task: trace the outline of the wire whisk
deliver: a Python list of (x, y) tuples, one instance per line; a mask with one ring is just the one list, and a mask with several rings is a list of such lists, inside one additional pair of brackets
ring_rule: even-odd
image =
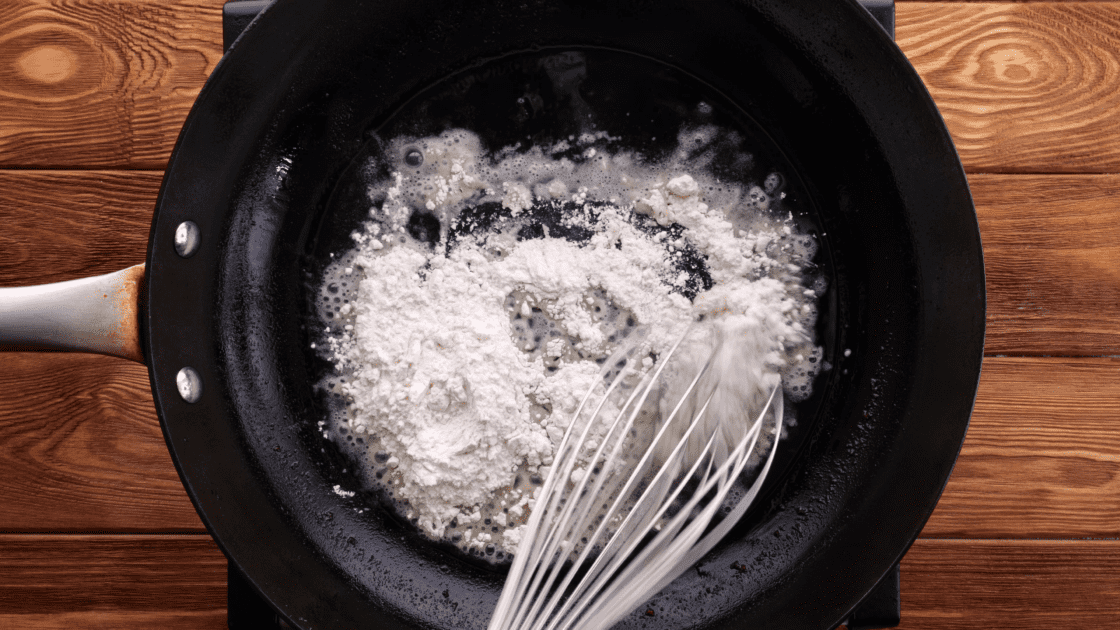
[[(762, 344), (749, 334), (703, 322), (692, 326), (643, 374), (639, 340), (624, 345), (606, 362), (603, 380), (585, 394), (561, 442), (551, 468), (534, 505), (490, 625), (489, 630), (530, 630), (606, 629), (638, 607), (699, 560), (732, 528), (757, 496), (774, 458), (784, 416), (780, 376), (763, 369)], [(758, 469), (749, 487), (736, 483), (751, 463)]]

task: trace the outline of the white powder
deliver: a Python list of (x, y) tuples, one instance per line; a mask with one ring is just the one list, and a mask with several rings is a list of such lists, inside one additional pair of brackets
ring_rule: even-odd
[[(771, 199), (761, 188), (719, 183), (705, 173), (706, 163), (680, 153), (654, 166), (633, 155), (610, 149), (606, 133), (570, 139), (585, 148), (581, 164), (552, 156), (570, 144), (486, 156), (476, 136), (458, 129), (429, 139), (400, 138), (391, 144), (390, 155), (421, 151), (424, 164), (395, 171), (390, 180), (371, 185), (370, 199), (382, 198), (365, 230), (354, 235), (356, 247), (331, 265), (322, 292), (323, 316), (329, 325), (325, 355), (335, 363), (338, 373), (323, 385), (347, 401), (347, 409), (334, 422), (332, 440), (357, 435), (370, 444), (367, 464), (424, 532), (471, 549), (514, 549), (534, 499), (534, 477), (543, 477), (576, 406), (589, 387), (603, 384), (599, 363), (636, 326), (647, 328), (646, 351), (660, 355), (696, 317), (735, 318), (736, 326), (749, 331), (772, 370), (782, 372), (789, 397), (804, 398), (821, 356), (809, 334), (816, 317), (815, 294), (802, 285), (801, 267), (812, 258), (816, 243), (794, 230), (791, 221), (767, 215)], [(409, 237), (409, 221), (421, 208), (440, 221), (440, 239), (432, 246)], [(472, 233), (462, 211), (488, 203), (508, 211), (497, 225)], [(542, 225), (534, 213), (545, 206), (561, 218), (543, 225), (543, 234), (517, 237), (518, 229)], [(700, 256), (712, 286), (706, 288), (687, 265)], [(700, 134), (710, 139), (718, 130), (684, 131), (681, 140)], [(569, 232), (569, 238), (550, 235), (548, 226)], [(453, 240), (451, 228), (465, 228)], [(578, 229), (587, 238), (571, 238)]]

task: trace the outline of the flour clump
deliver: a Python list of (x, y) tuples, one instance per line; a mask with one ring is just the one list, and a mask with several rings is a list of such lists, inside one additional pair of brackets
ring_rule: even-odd
[(755, 183), (724, 182), (711, 173), (711, 152), (696, 149), (720, 143), (720, 128), (700, 126), (681, 130), (678, 151), (653, 161), (623, 148), (608, 134), (597, 131), (543, 145), (487, 151), (476, 134), (458, 128), (429, 137), (399, 137), (386, 144), (390, 175), (369, 183), (369, 221), (351, 236), (355, 245), (329, 265), (319, 293), (319, 314), (326, 332), (317, 347), (336, 369), (320, 386), (342, 403), (322, 431), (326, 437), (353, 445), (370, 481), (392, 495), (403, 515), (433, 539), (449, 541), (472, 553), (499, 557), (515, 548), (540, 483), (583, 393), (603, 384), (603, 361), (626, 340), (640, 344), (646, 370), (697, 318), (729, 318), (758, 341), (760, 364), (781, 375), (788, 400), (807, 398), (822, 355), (812, 336), (821, 284), (806, 273), (816, 251), (816, 239), (800, 232), (792, 216), (780, 216), (779, 173)]

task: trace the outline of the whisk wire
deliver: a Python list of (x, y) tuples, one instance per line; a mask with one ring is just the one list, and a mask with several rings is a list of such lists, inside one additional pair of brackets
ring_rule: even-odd
[[(654, 514), (651, 505), (668, 504), (678, 496), (684, 485), (679, 483), (674, 491), (670, 483), (672, 479), (665, 475), (669, 467), (662, 467), (655, 476), (605, 545), (592, 565), (548, 627), (556, 629), (572, 605), (579, 601), (585, 591), (593, 591), (611, 577), (611, 573), (605, 571), (616, 556), (626, 557), (641, 541), (658, 518), (660, 513)], [(612, 514), (629, 495), (630, 487), (638, 481), (638, 475), (630, 475), (627, 485), (617, 497), (607, 513)], [(607, 530), (610, 523), (605, 518), (590, 540), (597, 542)], [(648, 450), (636, 469), (643, 470), (652, 452)], [(686, 478), (693, 474), (702, 461), (697, 459)], [(583, 561), (590, 550), (589, 545), (580, 556)], [(622, 550), (617, 547), (629, 542)], [(689, 432), (695, 427), (695, 421)], [(664, 427), (658, 436), (664, 433)]]
[[(599, 593), (614, 577), (612, 572), (616, 567), (615, 558), (626, 558), (639, 546), (671, 504), (686, 487), (684, 481), (692, 477), (700, 466), (705, 463), (704, 458), (697, 458), (692, 467), (676, 485), (671, 484), (675, 475), (665, 474), (672, 469), (667, 464), (660, 469), (631, 509), (581, 582), (558, 613), (549, 628), (559, 628), (566, 615), (586, 592)], [(686, 438), (698, 423), (700, 413), (686, 432)], [(706, 455), (714, 439), (714, 433), (701, 455)], [(683, 439), (670, 457), (676, 457), (683, 443)], [(615, 501), (620, 501), (626, 498), (625, 492)], [(569, 626), (577, 619), (566, 619)], [(596, 537), (608, 523), (604, 522)], [(706, 466), (712, 467), (709, 458)], [(595, 595), (591, 601), (599, 598)], [(661, 510), (655, 509), (660, 504)], [(705, 405), (710, 402), (711, 395)]]
[[(773, 462), (777, 449), (778, 436), (780, 435), (784, 413), (784, 399), (779, 393), (781, 389), (780, 382), (772, 391), (769, 399), (759, 418), (774, 404), (774, 439), (765, 462), (755, 480), (734, 508), (708, 534), (702, 542), (692, 549), (678, 561), (677, 566), (681, 572), (694, 564), (723, 538), (745, 513), (759, 492)], [(673, 578), (664, 579), (656, 588), (654, 593), (667, 585)], [(747, 452), (753, 449), (753, 445)]]
[[(673, 571), (680, 565), (672, 560), (696, 543), (722, 503), (733, 480), (741, 473), (759, 436), (765, 408), (748, 433), (739, 443), (730, 457), (711, 475), (712, 458), (708, 458), (708, 468), (699, 488), (694, 492), (691, 498), (648, 544), (610, 581), (599, 584), (593, 602), (589, 604), (583, 618), (571, 620), (568, 626), (577, 621), (581, 621), (581, 627), (605, 627), (613, 622), (595, 618), (605, 614), (615, 620), (639, 604), (644, 599), (667, 585), (681, 571)], [(701, 513), (692, 518), (692, 510), (716, 486), (722, 489), (707, 502)], [(650, 576), (666, 576), (657, 580), (655, 589), (649, 586)], [(658, 518), (664, 514), (667, 505), (658, 513)], [(713, 443), (709, 440), (705, 455)], [(680, 567), (686, 569), (691, 563)], [(643, 579), (636, 579), (640, 573)]]
[[(548, 592), (555, 589), (555, 598), (559, 597), (570, 582), (572, 571), (557, 589), (552, 588), (563, 564), (564, 541), (571, 539), (573, 533), (586, 526), (586, 520), (593, 508), (591, 501), (577, 501), (576, 497), (584, 496), (590, 475), (584, 475), (569, 494), (569, 499), (559, 515), (554, 514), (562, 493), (555, 493), (551, 502), (545, 507), (544, 514), (557, 522), (570, 523), (568, 527), (551, 529), (545, 539), (545, 544), (529, 559), (540, 567), (548, 567), (548, 571), (538, 571), (529, 592)], [(578, 453), (578, 446), (567, 450), (562, 442), (560, 450), (565, 466), (557, 479), (564, 481), (570, 478)], [(530, 618), (536, 618), (540, 609), (545, 602), (546, 598), (537, 598), (529, 610), (523, 612)], [(622, 416), (618, 415), (596, 454), (596, 461), (616, 429)], [(600, 475), (589, 494), (594, 497), (600, 492), (607, 475)], [(536, 627), (546, 619), (548, 612), (556, 606), (553, 598), (548, 603), (544, 613)], [(578, 443), (584, 443), (593, 423), (588, 422)], [(604, 395), (591, 418), (597, 417), (606, 399)], [(624, 372), (620, 372), (608, 392), (625, 376)], [(578, 508), (578, 516), (572, 519), (572, 511)], [(546, 578), (543, 587), (539, 585), (542, 578)], [(616, 450), (622, 443), (619, 439)], [(622, 433), (629, 430), (629, 425)], [(560, 465), (558, 460), (554, 465)], [(546, 497), (548, 492), (542, 492)]]
[[(548, 475), (540, 494), (540, 498), (551, 497), (547, 504), (534, 506), (525, 530), (532, 545), (526, 554), (518, 549), (506, 583), (518, 584), (527, 566), (535, 567), (529, 592), (535, 592), (540, 586), (540, 580), (549, 572), (541, 570), (552, 565), (540, 560), (555, 554), (556, 546), (553, 541), (563, 540), (556, 537), (558, 532), (553, 528), (544, 538), (535, 535), (546, 515), (551, 515), (561, 499), (561, 494), (552, 490), (562, 479), (565, 483), (570, 477), (576, 458), (566, 456), (571, 447), (571, 436), (577, 425), (577, 421), (595, 389), (590, 387), (581, 401), (562, 439), (553, 464), (556, 468), (564, 467), (561, 473)], [(514, 616), (501, 628), (516, 627), (522, 623), (526, 616), (535, 614), (543, 600), (538, 599), (531, 611), (526, 608), (527, 599), (522, 599)], [(504, 618), (503, 614), (512, 606), (519, 592), (512, 589), (504, 589), (494, 616), (495, 620)], [(620, 370), (598, 403), (591, 417), (597, 417), (610, 395), (622, 381), (626, 371)], [(593, 423), (588, 422), (583, 429), (579, 443), (584, 443)], [(551, 578), (545, 587), (546, 591), (551, 585)], [(608, 368), (613, 364), (607, 363)]]
[[(619, 553), (614, 549), (620, 542), (630, 538), (630, 531), (641, 527), (644, 522), (640, 520), (635, 524), (630, 523), (634, 515), (649, 513), (643, 503), (656, 502), (664, 498), (665, 468), (661, 469), (613, 535), (608, 540), (593, 564), (559, 613), (552, 613), (575, 575), (575, 571), (569, 571), (549, 600), (544, 618), (554, 617), (554, 621), (547, 627), (555, 628), (572, 602), (576, 602), (591, 580), (595, 579), (602, 564)], [(622, 408), (622, 412), (630, 408), (630, 413), (618, 413), (609, 435), (599, 447), (592, 461), (598, 462), (620, 418), (627, 417), (627, 422), (621, 434), (626, 436), (641, 411), (642, 405), (669, 359), (690, 332), (686, 331), (669, 350), (656, 370), (641, 381)], [(573, 565), (578, 567), (587, 560), (595, 547), (609, 529), (609, 520), (604, 518), (586, 544)], [(626, 486), (619, 491), (613, 503), (606, 513), (613, 514), (632, 492), (632, 487), (640, 481), (642, 474), (630, 474), (627, 479)], [(586, 508), (580, 520), (563, 529), (564, 535), (570, 537), (587, 528), (590, 524), (585, 518), (590, 514), (594, 504), (589, 501), (581, 502)], [(686, 390), (686, 395), (690, 394), (711, 364), (710, 357)], [(650, 462), (654, 449), (647, 449), (634, 470), (644, 471)], [(623, 441), (616, 439), (609, 461), (615, 461)], [(606, 471), (598, 480), (592, 495), (597, 497), (607, 476)], [(654, 443), (658, 442), (668, 429), (669, 422), (665, 422), (654, 439)], [(582, 496), (583, 482), (569, 496)], [(689, 429), (690, 433), (699, 421), (699, 413)], [(682, 405), (678, 405), (670, 417), (675, 416)], [(554, 576), (558, 569), (559, 563), (552, 566)], [(563, 514), (558, 518), (562, 522), (568, 522)], [(616, 485), (607, 496), (612, 495)], [(553, 533), (560, 531), (558, 527)]]
[[(595, 603), (591, 604), (581, 621), (581, 627), (594, 628), (605, 628), (665, 586), (709, 551), (735, 523), (760, 489), (763, 480), (776, 451), (772, 446), (764, 468), (737, 506), (706, 536), (700, 538), (722, 503), (734, 479), (741, 474), (760, 435), (761, 423), (768, 409), (764, 409), (750, 432), (737, 446), (733, 454), (694, 494), (687, 505), (674, 516), (672, 522), (652, 541), (597, 595)], [(703, 496), (716, 487), (720, 488), (715, 497), (710, 499), (699, 514), (688, 523), (685, 533), (673, 538), (673, 533), (682, 526)], [(776, 429), (780, 429), (780, 414), (776, 414)], [(649, 577), (661, 575), (651, 586)], [(778, 388), (771, 395), (772, 401)], [(637, 579), (640, 573), (643, 579)]]
[[(595, 405), (588, 404), (597, 388), (588, 389), (562, 439), (552, 468), (534, 506), (490, 626), (490, 630), (565, 630), (608, 627), (661, 589), (709, 551), (735, 524), (756, 496), (774, 458), (783, 415), (780, 381), (775, 385), (757, 418), (729, 451), (722, 415), (714, 420), (715, 427), (698, 453), (693, 445), (698, 426), (713, 427), (713, 421), (704, 421), (719, 385), (711, 390), (680, 436), (678, 418), (713, 365), (714, 353), (707, 356), (635, 465), (624, 470), (616, 466), (625, 443), (670, 358), (686, 338), (687, 330), (630, 392), (611, 422), (598, 422), (608, 400), (631, 374), (637, 341), (620, 349), (604, 367), (604, 374), (621, 367)], [(765, 416), (773, 409), (774, 439), (759, 474), (734, 508), (705, 535), (732, 487), (749, 462), (762, 433)], [(573, 474), (592, 430), (598, 427), (601, 440), (582, 475), (573, 481)], [(619, 510), (638, 490), (638, 483), (646, 484), (629, 510)], [(584, 573), (579, 570), (597, 550), (598, 555)], [(673, 441), (672, 448), (660, 447), (662, 440)], [(580, 536), (594, 526), (594, 533), (586, 538)]]
[[(523, 555), (520, 548), (515, 556), (508, 583), (518, 584), (525, 566), (537, 566), (527, 592), (549, 592), (562, 563), (558, 557), (561, 544), (567, 536), (567, 532), (553, 527), (544, 538), (535, 535), (547, 516), (561, 523), (569, 516), (572, 508), (578, 501), (570, 501), (561, 515), (553, 516), (563, 494), (555, 491), (555, 485), (568, 482), (576, 463), (580, 445), (586, 443), (587, 436), (610, 396), (628, 374), (624, 367), (615, 377), (587, 421), (575, 446), (571, 439), (583, 411), (596, 388), (590, 388), (582, 400), (558, 447), (553, 473), (548, 476), (539, 496), (552, 498), (547, 504), (534, 506), (525, 533), (533, 543), (528, 553)], [(545, 598), (522, 600), (509, 624), (500, 628), (520, 627), (525, 618), (537, 615)], [(638, 334), (628, 345), (619, 349), (604, 366), (605, 373), (622, 363), (629, 363), (642, 335)], [(640, 394), (645, 397), (664, 367), (664, 363), (634, 389), (623, 408), (627, 408)], [(513, 604), (513, 600), (521, 591), (504, 589), (494, 616), (495, 621)], [(592, 461), (598, 461), (623, 415), (618, 414)], [(585, 489), (589, 476), (585, 474), (569, 497), (579, 497)], [(611, 460), (616, 456), (622, 440), (616, 438)], [(685, 339), (683, 334), (668, 353), (673, 353)], [(635, 416), (631, 416), (621, 436), (630, 430)], [(590, 512), (589, 506), (580, 521)], [(547, 578), (542, 590), (540, 581)], [(540, 567), (553, 567), (541, 572)], [(550, 602), (549, 610), (556, 605)], [(601, 490), (601, 484), (593, 492)]]

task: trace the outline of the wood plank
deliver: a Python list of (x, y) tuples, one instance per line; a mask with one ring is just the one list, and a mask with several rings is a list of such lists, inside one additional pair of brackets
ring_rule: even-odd
[(1120, 538), (1120, 403), (1120, 359), (1088, 358), (987, 358), (984, 363), (980, 386), (969, 431), (948, 485), (921, 536), (928, 537), (1037, 538)]
[[(42, 168), (163, 168), (186, 114), (221, 53), (220, 0), (80, 0), (57, 5), (43, 0), (15, 0), (0, 7), (0, 130), (0, 165)], [(945, 118), (967, 168), (973, 172), (1120, 172), (1120, 4), (1068, 2), (993, 3), (949, 2), (905, 2), (897, 6), (898, 42), (927, 84)]]
[(7, 353), (0, 362), (0, 469), (0, 531), (39, 531), (204, 532), (204, 528), (182, 486), (168, 452), (152, 403), (146, 367), (122, 359), (84, 354)]
[(178, 628), (182, 630), (225, 627), (226, 586), (226, 560), (209, 536), (108, 536), (0, 535), (0, 628)]
[[(1120, 235), (1120, 175), (1033, 175), (977, 174), (969, 176), (984, 244), (988, 297), (986, 353), (1014, 355), (1120, 355)], [(111, 272), (144, 260), (150, 220), (161, 178), (159, 172), (97, 171), (0, 171), (0, 220), (6, 227), (0, 234), (0, 286), (35, 284)]]
[(983, 241), (988, 299), (985, 351), (990, 354), (1029, 355), (1120, 355), (1120, 239), (1120, 175), (980, 175), (969, 176)]
[(221, 0), (179, 0), (171, 3), (154, 0), (83, 0), (56, 3), (48, 0), (10, 0), (0, 5), (0, 166), (156, 168), (164, 167), (184, 120), (201, 87), (222, 55)]
[(92, 171), (0, 171), (0, 242), (0, 286), (16, 286), (43, 283), (109, 273), (144, 261), (153, 210), (162, 178), (162, 172)]
[(223, 603), (223, 608), (197, 612), (161, 611), (106, 611), (102, 610), (76, 612), (12, 614), (0, 613), (0, 626), (27, 630), (131, 630), (228, 630), (226, 610)]
[(982, 628), (998, 628), (1002, 630), (1050, 630), (1055, 627), (1120, 628), (1120, 541), (1053, 541), (933, 540), (919, 539), (903, 559), (901, 567), (902, 619), (900, 630), (960, 630)]
[[(209, 539), (202, 536), (178, 537), (107, 536), (7, 536), (0, 536), (0, 626), (17, 628), (104, 628), (145, 630), (167, 620), (172, 628), (218, 629), (224, 621), (225, 561)], [(1073, 622), (1085, 628), (1110, 628), (1120, 623), (1120, 541), (1049, 541), (937, 540), (919, 539), (903, 559), (901, 575), (903, 610), (902, 629), (949, 630), (972, 628), (1043, 630)]]
[[(108, 358), (27, 354), (6, 356), (0, 367), (0, 430), (14, 435), (0, 446), (14, 472), (0, 479), (0, 531), (79, 531), (122, 529), (132, 531), (198, 531), (201, 527), (171, 467), (153, 412), (144, 367)], [(931, 535), (1058, 536), (1068, 527), (1070, 536), (1116, 535), (1116, 516), (1111, 483), (1108, 416), (1083, 405), (1103, 393), (1120, 400), (1110, 361), (1073, 362), (1077, 370), (1054, 369), (1070, 362), (1011, 362), (988, 359), (970, 439), (943, 501), (926, 531)], [(987, 258), (989, 293), (988, 352), (1032, 354), (1118, 353), (1116, 304), (1120, 303), (1116, 245), (1120, 240), (1120, 176), (977, 175), (972, 177)], [(141, 260), (158, 173), (0, 172), (0, 219), (9, 227), (0, 234), (0, 284), (29, 284), (103, 272)], [(1034, 399), (1015, 399), (1016, 392), (1034, 392), (1042, 384), (1052, 384), (1059, 395), (1045, 404), (1078, 431), (1071, 438), (1096, 440), (1088, 455), (1055, 458), (1052, 448), (1001, 458), (998, 445), (984, 451), (972, 451), (972, 435), (986, 435), (992, 445), (1017, 426), (1016, 410), (1001, 395), (1037, 411)], [(76, 235), (86, 231), (105, 244), (99, 259), (80, 247)], [(96, 438), (100, 444), (131, 433), (133, 455), (124, 456), (125, 444), (115, 442), (104, 454), (85, 440)], [(1063, 487), (1062, 471), (1082, 471), (1099, 484)], [(1095, 428), (1079, 427), (1076, 423), (1089, 412), (1097, 419)], [(1050, 418), (1032, 413), (1027, 419), (1042, 430)], [(992, 484), (1009, 498), (989, 505)], [(98, 471), (96, 488), (90, 490), (87, 465)], [(1025, 511), (1019, 522), (1008, 518), (1007, 509)], [(50, 428), (61, 416), (67, 435)], [(75, 391), (73, 398), (57, 399), (57, 391)], [(992, 414), (992, 428), (985, 434), (985, 414)], [(973, 520), (976, 509), (988, 515)]]
[(977, 172), (1115, 172), (1120, 170), (1120, 6), (1108, 3), (999, 3), (907, 3), (898, 5), (896, 40), (917, 70), (936, 101), (968, 170)]
[[(106, 356), (11, 354), (0, 365), (0, 459), (6, 474), (0, 477), (0, 531), (204, 531), (180, 485), (154, 416), (143, 367)], [(1120, 536), (1120, 423), (1120, 359), (988, 358), (985, 365), (971, 428), (947, 488), (922, 535), (929, 537), (1048, 538)]]

